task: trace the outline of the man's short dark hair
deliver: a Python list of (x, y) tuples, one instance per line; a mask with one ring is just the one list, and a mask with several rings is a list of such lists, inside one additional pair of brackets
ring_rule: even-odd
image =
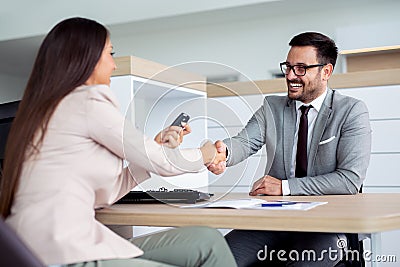
[(326, 64), (331, 63), (335, 67), (336, 62), (338, 54), (338, 49), (334, 41), (330, 38), (320, 33), (314, 32), (304, 32), (293, 37), (289, 43), (290, 46), (314, 46), (317, 50), (317, 58), (319, 63)]

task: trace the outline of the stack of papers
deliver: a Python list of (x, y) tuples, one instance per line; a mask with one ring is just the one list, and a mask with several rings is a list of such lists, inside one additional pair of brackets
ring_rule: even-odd
[(198, 204), (181, 206), (179, 207), (183, 208), (222, 208), (245, 209), (250, 209), (273, 210), (308, 210), (320, 205), (326, 204), (328, 202), (316, 202), (294, 201), (283, 201), (285, 200), (267, 201), (262, 199), (254, 198), (244, 198), (240, 199), (220, 200), (218, 201)]

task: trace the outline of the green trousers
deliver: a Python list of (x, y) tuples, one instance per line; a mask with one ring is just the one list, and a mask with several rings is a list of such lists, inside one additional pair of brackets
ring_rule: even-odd
[(225, 240), (218, 230), (206, 227), (182, 227), (134, 239), (131, 242), (143, 250), (144, 254), (138, 258), (122, 259), (102, 260), (73, 264), (67, 265), (70, 267), (156, 267), (169, 267), (173, 266), (188, 267), (195, 267), (199, 266), (208, 267), (233, 267), (237, 266), (232, 254)]

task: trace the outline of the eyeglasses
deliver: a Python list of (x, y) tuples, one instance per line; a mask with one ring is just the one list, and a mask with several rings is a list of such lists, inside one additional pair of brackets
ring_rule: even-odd
[(279, 64), (282, 72), (285, 76), (289, 74), (291, 69), (297, 77), (298, 76), (305, 76), (306, 74), (306, 70), (310, 68), (319, 67), (321, 67), (326, 65), (328, 64), (322, 64), (304, 65), (291, 65), (286, 62), (283, 62)]

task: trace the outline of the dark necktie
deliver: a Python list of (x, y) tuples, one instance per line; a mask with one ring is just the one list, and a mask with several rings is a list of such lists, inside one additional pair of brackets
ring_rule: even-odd
[(297, 147), (296, 164), (295, 177), (299, 177), (298, 178), (307, 176), (307, 151), (308, 129), (308, 120), (307, 116), (309, 109), (313, 107), (311, 106), (304, 106), (304, 105), (300, 107), (301, 113), (299, 126)]

